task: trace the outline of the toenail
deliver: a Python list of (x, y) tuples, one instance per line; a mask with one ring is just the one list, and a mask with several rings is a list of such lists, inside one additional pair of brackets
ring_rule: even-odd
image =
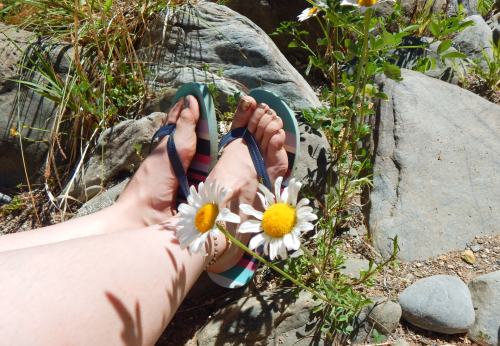
[(280, 117), (276, 115), (276, 116), (273, 117), (272, 121), (275, 122), (279, 122), (280, 118)]
[(266, 114), (270, 114), (269, 115), (273, 114), (273, 112), (270, 108), (266, 113)]
[(261, 103), (257, 106), (259, 107), (257, 108), (262, 110), (266, 108), (267, 106), (267, 104), (263, 103)]
[(189, 100), (190, 96), (189, 95), (185, 97), (184, 100), (184, 107), (185, 109), (189, 107)]
[(282, 130), (280, 129), (274, 134), (276, 135), (280, 134)]
[(248, 110), (251, 105), (251, 102), (244, 99), (242, 99), (241, 104), (241, 109), (244, 111)]

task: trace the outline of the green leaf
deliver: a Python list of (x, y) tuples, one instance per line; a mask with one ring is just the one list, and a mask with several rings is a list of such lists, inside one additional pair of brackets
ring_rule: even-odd
[(388, 96), (383, 92), (377, 92), (379, 93), (375, 93), (374, 96), (374, 97), (378, 98), (382, 100), (388, 100)]
[(450, 39), (446, 39), (438, 46), (437, 53), (440, 54), (446, 51), (450, 48), (452, 44), (452, 40)]
[(407, 27), (402, 31), (406, 32), (409, 32), (417, 30), (421, 28), (421, 25), (411, 25)]
[(308, 76), (312, 67), (312, 60), (310, 60), (307, 67), (305, 72), (306, 76)]
[(468, 56), (462, 53), (456, 52), (449, 52), (451, 53), (447, 53), (441, 56), (441, 58), (460, 58), (464, 59)]
[(401, 71), (399, 67), (395, 65), (387, 64), (388, 65), (384, 66), (384, 74), (389, 78), (397, 81), (401, 81), (404, 79), (402, 78), (401, 77)]
[(325, 305), (319, 305), (315, 307), (312, 311), (313, 314), (318, 312), (322, 310), (323, 310), (324, 306)]
[(388, 45), (394, 42), (394, 38), (392, 34), (391, 34), (384, 29), (386, 28), (382, 28), (382, 33), (383, 41), (385, 45)]
[(106, 1), (105, 5), (103, 9), (104, 9), (104, 13), (105, 12), (109, 11), (111, 7), (113, 4), (113, 0), (106, 0)]
[(291, 48), (295, 47), (299, 47), (295, 41), (293, 41), (289, 43), (288, 47)]
[(341, 62), (344, 61), (344, 54), (339, 51), (334, 51), (333, 54), (336, 59)]
[(324, 324), (321, 328), (321, 331), (324, 332), (328, 331), (330, 329), (330, 325), (325, 324), (325, 326)]
[(437, 23), (433, 22), (431, 22), (430, 25), (430, 30), (433, 35), (437, 38), (439, 37), (441, 32)]

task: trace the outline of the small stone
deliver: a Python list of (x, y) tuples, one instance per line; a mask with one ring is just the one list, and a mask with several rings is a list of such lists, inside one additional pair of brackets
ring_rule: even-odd
[(410, 342), (409, 344), (406, 340), (402, 339), (398, 339), (391, 345), (396, 346), (410, 346)]
[(417, 263), (414, 265), (418, 268), (420, 268), (424, 265), (421, 263)]
[(0, 204), (8, 204), (12, 202), (12, 198), (10, 196), (0, 193)]
[(496, 260), (496, 262), (499, 266), (500, 264), (500, 260)]
[(418, 327), (428, 330), (447, 334), (462, 333), (467, 331), (474, 322), (475, 316), (470, 293), (466, 285), (459, 279), (450, 275), (436, 275), (419, 280), (405, 290), (400, 294), (399, 299), (403, 312), (403, 318), (407, 321)]
[(448, 259), (446, 255), (440, 255), (439, 257), (438, 255), (438, 260), (443, 261), (447, 261)]
[(480, 254), (481, 258), (487, 258), (487, 255), (486, 254), (482, 254), (481, 256)]
[(454, 267), (455, 266), (451, 265), (446, 266), (450, 269), (454, 269)]
[(483, 247), (479, 245), (473, 245), (475, 246), (471, 246), (470, 249), (475, 253), (479, 251), (483, 250)]
[(490, 253), (490, 250), (488, 249), (484, 249), (484, 250), (486, 253)]
[(461, 254), (461, 258), (466, 262), (472, 264), (476, 263), (475, 262), (475, 258), (474, 253), (470, 250), (466, 250)]

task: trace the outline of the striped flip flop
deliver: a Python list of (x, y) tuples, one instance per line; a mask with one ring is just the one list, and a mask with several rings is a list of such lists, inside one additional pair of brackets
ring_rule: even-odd
[(187, 203), (187, 196), (189, 196), (189, 187), (192, 185), (198, 186), (199, 182), (204, 182), (211, 171), (217, 162), (218, 144), (217, 123), (213, 101), (208, 87), (200, 83), (187, 83), (180, 87), (173, 98), (172, 106), (182, 97), (189, 95), (193, 96), (197, 99), (200, 110), (200, 116), (196, 127), (197, 143), (196, 152), (190, 165), (186, 173), (175, 148), (173, 136), (175, 132), (175, 124), (165, 125), (158, 130), (153, 137), (152, 141), (161, 136), (170, 135), (167, 144), (167, 150), (169, 158), (179, 183), (179, 188), (177, 194), (176, 205), (183, 203)]
[[(287, 153), (288, 159), (288, 169), (284, 177), (281, 189), (285, 188), (288, 184), (292, 172), (296, 164), (298, 156), (300, 141), (299, 128), (293, 111), (277, 96), (271, 92), (259, 89), (260, 90), (254, 90), (248, 95), (255, 99), (258, 103), (265, 103), (279, 115), (283, 122), (283, 129), (286, 134), (286, 138), (284, 147)], [(208, 273), (209, 277), (215, 282), (223, 287), (232, 288), (238, 288), (248, 284), (254, 275), (259, 263), (258, 259), (247, 253), (245, 253), (239, 262), (227, 271), (220, 273)], [(219, 150), (223, 148), (229, 142), (237, 138), (244, 138), (249, 149), (251, 157), (259, 177), (265, 186), (271, 191), (273, 190), (266, 168), (257, 146), (250, 132), (245, 128), (239, 128), (231, 131), (223, 137), (219, 143)], [(263, 253), (263, 245), (254, 251), (260, 255)]]

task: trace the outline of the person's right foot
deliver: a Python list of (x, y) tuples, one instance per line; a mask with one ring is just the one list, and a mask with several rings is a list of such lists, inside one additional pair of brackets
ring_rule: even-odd
[[(276, 113), (265, 104), (257, 104), (253, 98), (246, 96), (241, 100), (233, 121), (232, 128), (247, 127), (252, 134), (256, 142), (267, 169), (273, 187), (276, 179), (286, 173), (288, 165), (287, 153), (283, 147), (285, 140), (285, 134), (282, 121)], [(263, 209), (262, 204), (257, 195), (259, 181), (247, 145), (243, 139), (237, 139), (227, 144), (222, 155), (209, 177), (210, 182), (216, 179), (224, 187), (232, 190), (226, 205), (233, 213), (240, 215), (242, 222), (249, 218), (238, 208), (242, 204), (253, 205), (255, 209)], [(232, 244), (222, 258), (206, 270), (210, 272), (219, 273), (232, 268), (241, 258), (244, 251), (236, 245)], [(236, 232), (238, 225), (227, 223), (228, 231), (244, 244), (248, 244), (250, 234), (241, 234)], [(225, 244), (224, 238), (221, 234), (219, 241), (219, 253), (224, 252)]]

